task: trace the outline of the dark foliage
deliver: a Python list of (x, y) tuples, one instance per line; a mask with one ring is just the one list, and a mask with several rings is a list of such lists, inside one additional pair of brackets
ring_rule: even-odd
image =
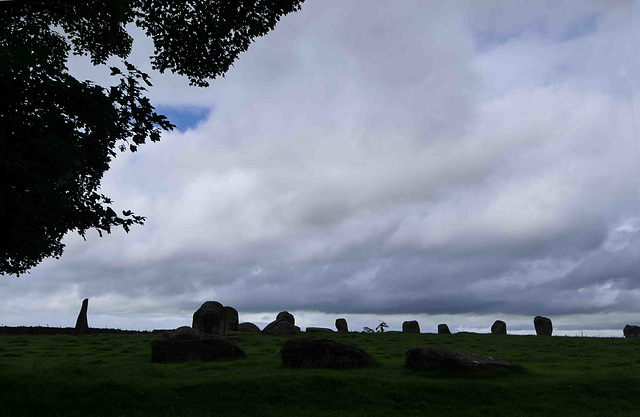
[[(299, 9), (302, 0), (268, 0), (262, 1), (196, 0), (186, 1), (124, 0), (71, 2), (59, 0), (4, 2), (0, 3), (0, 92), (0, 215), (3, 237), (0, 241), (0, 274), (22, 274), (48, 257), (60, 258), (63, 251), (62, 237), (69, 231), (76, 231), (84, 237), (87, 230), (94, 229), (101, 234), (121, 225), (127, 232), (133, 224), (142, 224), (145, 218), (128, 211), (117, 213), (111, 208), (112, 200), (99, 192), (100, 182), (117, 150), (134, 152), (148, 140), (159, 141), (161, 130), (168, 130), (174, 127), (165, 117), (156, 113), (145, 94), (145, 86), (151, 86), (149, 76), (125, 60), (131, 51), (132, 39), (125, 29), (126, 24), (134, 24), (142, 28), (154, 41), (155, 51), (151, 59), (154, 68), (162, 72), (168, 70), (188, 77), (192, 85), (207, 86), (207, 79), (223, 75), (241, 52), (245, 51), (254, 38), (264, 35), (273, 28), (281, 16)], [(106, 65), (108, 58), (119, 58), (122, 64), (110, 67), (115, 84), (107, 88), (76, 79), (68, 73), (66, 62), (70, 53), (89, 56), (93, 65)]]

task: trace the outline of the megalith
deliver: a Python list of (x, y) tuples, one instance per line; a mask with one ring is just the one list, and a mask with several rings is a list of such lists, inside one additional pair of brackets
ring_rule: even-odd
[(225, 335), (225, 311), (223, 306), (219, 302), (213, 301), (206, 301), (193, 315), (192, 328), (196, 331), (206, 334), (215, 335)]
[(623, 333), (625, 338), (640, 338), (640, 328), (639, 326), (631, 325), (627, 324), (623, 329)]
[(290, 323), (291, 325), (295, 326), (295, 319), (293, 315), (287, 311), (283, 311), (277, 314), (276, 321), (279, 320), (283, 319)]
[(411, 320), (413, 321), (404, 321), (402, 325), (402, 332), (407, 333), (420, 333), (420, 329), (419, 324), (416, 320)]
[(451, 334), (450, 329), (449, 329), (447, 324), (438, 324), (437, 330), (438, 328), (438, 334)]
[(88, 305), (88, 299), (84, 299), (82, 303), (81, 309), (77, 318), (75, 329), (75, 334), (85, 334), (89, 333), (89, 329), (87, 317)]
[(505, 322), (500, 320), (496, 320), (491, 327), (491, 333), (493, 334), (506, 335), (507, 333), (507, 329), (506, 324)]
[(330, 339), (305, 337), (289, 339), (285, 342), (279, 353), (285, 366), (296, 368), (338, 368), (361, 367), (370, 364), (372, 360), (369, 354), (360, 348)]
[(499, 358), (485, 356), (474, 353), (463, 352), (434, 346), (418, 346), (408, 349), (405, 355), (405, 369), (408, 371), (432, 371), (436, 370), (455, 371), (484, 371), (496, 369), (520, 369), (519, 365)]
[(224, 306), (225, 320), (225, 331), (238, 331), (239, 319), (237, 310), (232, 307)]
[(338, 318), (335, 322), (336, 330), (337, 328), (338, 332), (348, 332), (348, 325), (346, 319), (342, 318)]
[(291, 324), (290, 322), (285, 319), (281, 318), (274, 321), (270, 323), (262, 330), (261, 334), (274, 335), (278, 336), (281, 335), (295, 334), (300, 332), (300, 328)]
[(243, 322), (238, 325), (238, 331), (241, 332), (249, 333), (254, 332), (260, 332), (260, 330), (258, 326), (250, 322)]
[(534, 319), (534, 325), (537, 335), (542, 335), (551, 336), (553, 331), (552, 321), (548, 317), (536, 316)]

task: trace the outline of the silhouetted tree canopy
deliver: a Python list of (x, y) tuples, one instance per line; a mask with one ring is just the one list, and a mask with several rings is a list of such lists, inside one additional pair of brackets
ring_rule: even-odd
[[(303, 0), (92, 0), (86, 1), (42, 0), (0, 2), (0, 220), (2, 226), (0, 244), (0, 274), (21, 274), (48, 257), (60, 257), (63, 252), (62, 237), (69, 231), (76, 231), (84, 237), (87, 230), (94, 229), (101, 234), (121, 225), (127, 232), (133, 224), (143, 224), (144, 218), (126, 210), (119, 214), (111, 208), (112, 200), (99, 192), (100, 181), (118, 151), (134, 151), (147, 140), (158, 141), (162, 130), (168, 130), (174, 127), (165, 117), (156, 113), (145, 94), (145, 86), (151, 86), (149, 76), (125, 60), (131, 51), (133, 41), (125, 26), (134, 23), (153, 39), (155, 51), (151, 58), (152, 67), (160, 72), (169, 71), (188, 77), (192, 85), (207, 87), (207, 80), (224, 74), (241, 52), (245, 51), (253, 40), (274, 28), (280, 17), (299, 9)], [(120, 64), (110, 66), (114, 84), (107, 88), (72, 77), (65, 66), (70, 53), (88, 56), (94, 65), (106, 65), (109, 58), (119, 58)]]

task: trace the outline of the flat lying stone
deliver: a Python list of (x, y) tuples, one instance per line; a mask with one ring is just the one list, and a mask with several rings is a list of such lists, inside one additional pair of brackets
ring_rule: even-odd
[(236, 346), (221, 337), (212, 336), (200, 339), (184, 339), (162, 340), (155, 340), (151, 342), (152, 362), (160, 363), (165, 362), (180, 362), (193, 360), (212, 361), (227, 358), (232, 358), (241, 356), (245, 356), (245, 352)]
[(307, 327), (306, 330), (306, 332), (310, 333), (315, 332), (326, 332), (326, 333), (330, 332), (334, 332), (333, 330), (328, 328), (312, 327)]
[(447, 370), (466, 371), (500, 369), (516, 369), (521, 368), (517, 364), (501, 359), (477, 354), (457, 351), (433, 346), (420, 346), (411, 348), (406, 352), (405, 359), (405, 369), (412, 371), (435, 370)]
[(294, 338), (286, 341), (279, 353), (283, 362), (287, 366), (297, 368), (335, 368), (360, 367), (368, 365), (371, 361), (371, 357), (363, 350), (357, 347), (329, 339), (319, 338)]

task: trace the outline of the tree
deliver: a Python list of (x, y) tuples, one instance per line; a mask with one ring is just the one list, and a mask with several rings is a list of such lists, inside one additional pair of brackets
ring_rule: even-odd
[[(145, 94), (145, 87), (150, 85), (150, 77), (126, 60), (131, 51), (132, 39), (125, 29), (127, 25), (136, 25), (152, 38), (155, 50), (151, 58), (152, 68), (161, 72), (169, 71), (188, 77), (191, 85), (206, 87), (209, 80), (225, 74), (241, 52), (246, 51), (252, 40), (271, 31), (282, 16), (298, 10), (303, 0), (86, 0), (82, 1), (39, 0), (0, 2), (0, 194), (0, 221), (2, 225), (0, 244), (0, 274), (22, 274), (48, 257), (59, 258), (63, 252), (62, 238), (69, 231), (77, 231), (83, 238), (88, 230), (94, 229), (102, 236), (116, 226), (128, 231), (133, 224), (142, 224), (145, 218), (126, 210), (120, 215), (111, 208), (112, 200), (99, 192), (100, 181), (119, 151), (134, 151), (148, 140), (159, 141), (161, 130), (169, 130), (174, 127), (165, 117), (157, 113)], [(93, 65), (106, 66), (109, 59), (114, 85), (106, 88), (89, 81), (79, 81), (69, 74), (66, 63), (70, 53), (89, 56)]]

